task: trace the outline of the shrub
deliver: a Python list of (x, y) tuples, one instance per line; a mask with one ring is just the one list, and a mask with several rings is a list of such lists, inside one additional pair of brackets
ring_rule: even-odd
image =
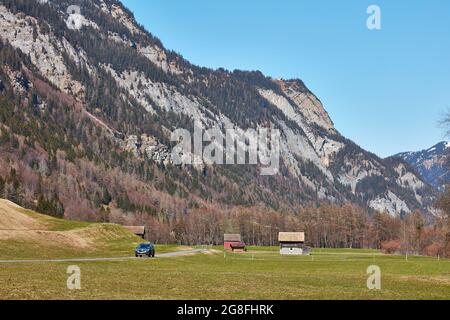
[(393, 254), (399, 252), (401, 248), (401, 244), (400, 240), (392, 240), (383, 242), (382, 241), (381, 248), (384, 253)]

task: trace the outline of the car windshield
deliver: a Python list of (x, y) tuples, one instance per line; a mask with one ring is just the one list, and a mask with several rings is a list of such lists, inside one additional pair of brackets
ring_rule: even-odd
[(141, 249), (149, 249), (150, 248), (150, 244), (140, 244), (138, 248)]

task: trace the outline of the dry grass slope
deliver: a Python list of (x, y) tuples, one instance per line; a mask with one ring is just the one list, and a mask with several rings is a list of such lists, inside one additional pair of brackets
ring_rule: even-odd
[(25, 259), (48, 258), (86, 257), (100, 256), (104, 257), (115, 256), (130, 256), (134, 247), (142, 240), (120, 226), (111, 224), (98, 224), (58, 219), (27, 210), (7, 200), (0, 200), (0, 259)]

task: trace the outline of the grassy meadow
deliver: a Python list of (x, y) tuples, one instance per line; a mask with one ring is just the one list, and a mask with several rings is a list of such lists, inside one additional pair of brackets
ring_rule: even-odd
[[(358, 250), (319, 250), (310, 256), (292, 257), (280, 257), (275, 248), (264, 248), (264, 250), (252, 250), (243, 254), (233, 254), (215, 250), (195, 255), (172, 258), (163, 258), (107, 262), (88, 262), (76, 263), (81, 269), (81, 290), (68, 290), (66, 286), (67, 277), (66, 270), (71, 263), (52, 263), (6, 264), (0, 266), (0, 299), (450, 299), (450, 261), (421, 257), (408, 257), (384, 255), (377, 252)], [(378, 265), (382, 270), (382, 289), (375, 291), (367, 289), (366, 283), (368, 276), (365, 271), (369, 265)]]
[[(224, 253), (221, 247), (206, 247), (207, 251), (185, 256), (117, 261), (61, 262), (0, 263), (0, 299), (450, 299), (450, 260), (440, 260), (430, 257), (408, 257), (383, 254), (375, 250), (329, 249), (315, 249), (310, 256), (280, 256), (276, 247), (250, 247), (247, 253)], [(120, 226), (111, 224), (94, 224), (56, 219), (21, 208), (8, 201), (0, 200), (0, 260), (128, 257), (133, 256), (133, 250), (142, 240)], [(367, 268), (373, 264), (381, 268), (381, 290), (374, 291), (367, 288)], [(77, 265), (81, 270), (81, 290), (67, 290), (67, 267)], [(189, 248), (175, 245), (156, 245), (157, 253), (185, 250)]]

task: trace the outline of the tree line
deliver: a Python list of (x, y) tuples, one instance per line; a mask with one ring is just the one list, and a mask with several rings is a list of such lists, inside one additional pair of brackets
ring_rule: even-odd
[(306, 245), (315, 248), (362, 248), (381, 249), (388, 253), (402, 253), (450, 257), (450, 219), (448, 193), (446, 197), (442, 197), (437, 206), (444, 212), (433, 219), (433, 223), (428, 222), (420, 211), (416, 211), (401, 217), (378, 212), (370, 213), (360, 207), (350, 204), (340, 206), (334, 205), (323, 205), (316, 207), (302, 208), (292, 214), (288, 214), (262, 207), (236, 207), (228, 211), (211, 208), (201, 208), (192, 210), (188, 213), (179, 215), (169, 214), (154, 216), (140, 216), (137, 221), (148, 226), (148, 240), (157, 243), (175, 243), (187, 245), (222, 245), (224, 233), (240, 233), (244, 242), (248, 245), (265, 246), (278, 246), (278, 232), (304, 231), (306, 235)]

